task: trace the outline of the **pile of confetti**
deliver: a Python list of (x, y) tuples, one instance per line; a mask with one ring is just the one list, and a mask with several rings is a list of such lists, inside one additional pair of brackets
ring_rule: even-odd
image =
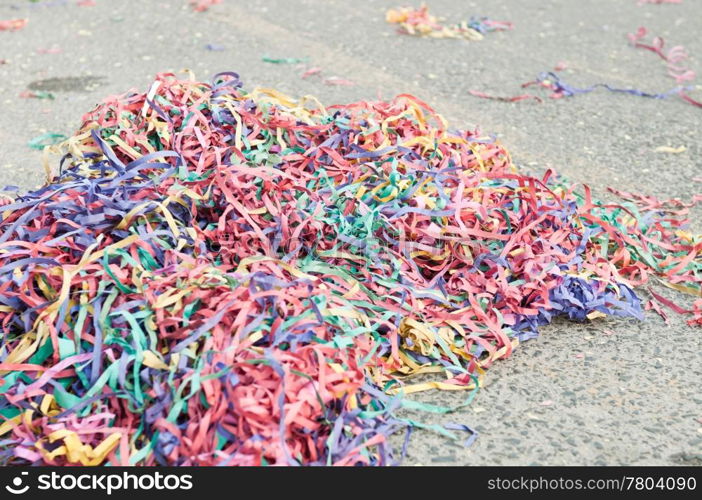
[(391, 24), (399, 24), (399, 33), (415, 36), (437, 38), (451, 38), (471, 40), (482, 40), (485, 33), (496, 31), (503, 31), (512, 29), (512, 22), (494, 21), (487, 18), (472, 18), (468, 21), (463, 21), (454, 26), (446, 26), (441, 24), (441, 20), (430, 14), (426, 5), (417, 8), (405, 7), (387, 10), (386, 21)]
[(376, 465), (395, 463), (403, 454), (390, 448), (389, 435), (425, 426), (454, 438), (476, 434), (463, 424), (425, 425), (397, 416), (402, 407), (446, 413), (451, 409), (418, 405), (407, 394), (433, 388), (476, 392), (485, 370), (558, 315), (580, 321), (607, 315), (642, 318), (641, 302), (632, 289), (653, 277), (680, 291), (699, 296), (702, 282), (702, 239), (684, 230), (688, 204), (624, 194), (622, 204), (604, 204), (549, 171), (541, 179), (518, 173), (505, 148), (477, 132), (454, 130), (423, 101), (403, 94), (388, 102), (360, 102), (326, 108), (313, 97), (294, 100), (270, 89), (243, 90), (237, 74), (224, 72), (208, 84), (161, 74), (147, 92), (112, 96), (83, 117), (82, 128), (64, 142), (44, 151), (64, 154), (59, 170), (44, 187), (10, 200), (3, 196), (0, 229), (0, 371), (0, 462), (5, 464), (220, 465), (295, 464)]

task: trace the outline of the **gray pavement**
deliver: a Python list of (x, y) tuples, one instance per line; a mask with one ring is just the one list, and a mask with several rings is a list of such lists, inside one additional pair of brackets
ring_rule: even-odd
[[(480, 127), (497, 134), (523, 168), (534, 173), (553, 167), (573, 181), (589, 183), (602, 196), (606, 185), (663, 197), (690, 197), (700, 191), (702, 140), (702, 110), (676, 100), (651, 100), (599, 91), (568, 100), (512, 104), (478, 99), (467, 94), (472, 89), (499, 95), (520, 94), (519, 84), (565, 60), (569, 65), (562, 75), (571, 85), (584, 86), (599, 82), (660, 92), (675, 86), (656, 55), (629, 47), (625, 35), (644, 25), (672, 45), (684, 45), (691, 55), (690, 64), (702, 75), (701, 1), (685, 0), (682, 4), (637, 6), (636, 0), (493, 0), (489, 2), (431, 0), (431, 12), (458, 21), (478, 14), (515, 22), (514, 31), (487, 35), (482, 42), (419, 39), (398, 35), (384, 20), (385, 10), (403, 2), (388, 0), (345, 1), (227, 0), (204, 13), (191, 12), (184, 0), (97, 0), (96, 7), (78, 7), (75, 0), (32, 3), (25, 0), (0, 0), (0, 19), (27, 17), (30, 23), (20, 32), (0, 32), (0, 81), (0, 185), (13, 184), (28, 188), (42, 183), (40, 153), (27, 148), (29, 139), (46, 132), (69, 134), (79, 126), (81, 116), (104, 96), (135, 88), (145, 90), (155, 72), (191, 69), (203, 80), (218, 71), (239, 71), (247, 87), (269, 86), (298, 97), (310, 93), (329, 104), (409, 92), (431, 103), (457, 127)], [(470, 406), (444, 417), (413, 413), (418, 420), (465, 423), (481, 431), (475, 445), (467, 449), (426, 431), (415, 432), (406, 464), (527, 465), (702, 464), (701, 333), (674, 316), (669, 327), (653, 314), (643, 322), (608, 319), (580, 325), (562, 321), (543, 329), (542, 336), (521, 346), (509, 360), (498, 362), (486, 376), (487, 384)], [(326, 75), (356, 81), (353, 87), (325, 86), (319, 78), (301, 79), (299, 67), (264, 63), (261, 56), (306, 57)], [(432, 392), (415, 396), (417, 400), (455, 406), (464, 398), (461, 394)], [(22, 99), (18, 95), (29, 88), (51, 90), (56, 100)], [(657, 146), (687, 147), (682, 154), (655, 153)], [(207, 51), (207, 43), (223, 45), (224, 51)], [(40, 54), (39, 49), (61, 48), (61, 53)], [(700, 229), (698, 210), (694, 225)]]

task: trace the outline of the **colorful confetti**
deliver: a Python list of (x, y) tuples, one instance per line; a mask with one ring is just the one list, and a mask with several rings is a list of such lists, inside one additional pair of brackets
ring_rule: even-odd
[[(391, 450), (388, 435), (415, 427), (428, 428), (469, 445), (478, 434), (464, 424), (426, 425), (396, 416), (402, 407), (444, 414), (453, 409), (419, 404), (405, 395), (428, 389), (465, 390), (472, 399), (486, 369), (559, 315), (578, 321), (609, 315), (642, 318), (642, 306), (633, 289), (653, 277), (678, 291), (700, 297), (702, 280), (702, 238), (685, 231), (688, 203), (617, 192), (624, 202), (607, 204), (592, 199), (589, 188), (570, 185), (549, 170), (541, 179), (518, 173), (504, 147), (477, 132), (454, 130), (425, 103), (407, 94), (386, 102), (363, 102), (327, 107), (310, 97), (297, 101), (270, 89), (244, 90), (236, 73), (222, 73), (206, 84), (161, 73), (147, 92), (112, 96), (84, 116), (81, 128), (63, 143), (44, 150), (64, 157), (49, 184), (4, 203), (0, 225), (0, 371), (0, 459), (4, 464), (93, 465), (251, 465), (296, 464), (379, 465), (394, 463), (404, 453)], [(413, 383), (411, 375), (433, 375), (434, 380)]]
[(53, 47), (49, 48), (41, 48), (37, 49), (37, 53), (44, 55), (51, 54), (58, 54), (62, 52), (62, 51), (63, 50), (58, 47)]
[(223, 0), (189, 0), (189, 3), (194, 11), (199, 12), (203, 12), (208, 10), (212, 5), (220, 4)]
[[(680, 85), (686, 82), (693, 82), (696, 78), (696, 73), (691, 69), (683, 64), (689, 57), (687, 52), (683, 46), (675, 46), (664, 52), (665, 41), (660, 37), (654, 37), (650, 43), (642, 41), (646, 36), (648, 32), (645, 27), (639, 27), (635, 33), (626, 35), (634, 47), (648, 50), (656, 54), (666, 62), (669, 76), (675, 80)], [(686, 88), (680, 87), (677, 93), (683, 100), (697, 107), (702, 107), (702, 101), (698, 101), (687, 95)]]
[[(522, 88), (536, 86), (550, 90), (549, 98), (556, 99), (590, 93), (600, 88), (610, 91), (608, 92), (627, 94), (652, 99), (666, 99), (672, 96), (678, 95), (684, 100), (696, 106), (702, 106), (702, 103), (696, 101), (685, 93), (684, 88), (676, 87), (665, 92), (661, 93), (648, 92), (632, 88), (620, 88), (604, 83), (598, 83), (588, 87), (580, 88), (570, 85), (563, 80), (560, 75), (552, 71), (540, 73), (535, 80), (527, 82), (521, 85)], [(515, 102), (532, 99), (540, 103), (544, 101), (539, 96), (532, 94), (521, 94), (513, 96), (498, 97), (487, 94), (481, 91), (471, 90), (467, 92), (476, 97), (506, 102)]]
[(19, 30), (23, 28), (27, 25), (28, 21), (27, 19), (14, 19), (12, 20), (0, 20), (0, 31), (15, 31)]
[[(664, 40), (657, 36), (649, 43), (642, 41), (647, 34), (646, 28), (640, 27), (636, 33), (626, 35), (633, 46), (645, 49), (655, 53), (667, 63), (668, 73), (676, 82), (679, 86), (662, 93), (647, 92), (631, 88), (620, 88), (604, 83), (599, 83), (583, 88), (574, 87), (564, 82), (556, 72), (566, 68), (566, 63), (560, 62), (556, 65), (555, 70), (541, 73), (535, 80), (524, 83), (520, 86), (524, 88), (536, 85), (551, 91), (548, 97), (552, 99), (558, 99), (592, 92), (599, 88), (603, 88), (611, 92), (628, 94), (646, 98), (665, 99), (676, 94), (688, 103), (698, 107), (702, 107), (702, 101), (698, 101), (687, 94), (688, 88), (680, 86), (686, 82), (690, 82), (696, 78), (696, 72), (681, 64), (689, 57), (683, 46), (675, 46), (667, 51), (663, 50), (665, 45)], [(521, 94), (513, 96), (493, 96), (481, 91), (469, 90), (470, 94), (476, 97), (505, 102), (517, 102), (530, 99), (543, 102), (541, 98), (532, 94)]]
[(313, 67), (304, 71), (301, 76), (302, 79), (305, 79), (315, 75), (320, 75), (322, 71), (322, 68), (318, 67)]
[(325, 79), (323, 83), (330, 86), (354, 86), (355, 84), (353, 81), (339, 77), (335, 76), (330, 77)]
[(46, 133), (41, 135), (34, 138), (28, 142), (28, 146), (33, 149), (42, 150), (46, 147), (58, 144), (68, 139), (65, 135), (57, 133)]
[(680, 146), (675, 148), (670, 146), (659, 146), (654, 149), (655, 152), (659, 153), (680, 154), (686, 151), (688, 149), (684, 146)]
[(430, 14), (426, 5), (417, 8), (405, 7), (388, 10), (386, 14), (386, 22), (399, 25), (398, 31), (403, 34), (415, 36), (437, 38), (457, 38), (476, 41), (482, 39), (484, 34), (489, 32), (511, 30), (514, 26), (509, 22), (491, 20), (486, 17), (478, 18), (473, 18), (469, 21), (463, 21), (454, 26), (447, 26), (440, 24), (442, 20)]
[(571, 97), (592, 92), (600, 88), (602, 88), (614, 93), (622, 93), (642, 97), (656, 99), (664, 99), (679, 92), (679, 87), (663, 93), (652, 93), (630, 88), (620, 88), (604, 83), (599, 83), (583, 88), (574, 87), (564, 82), (560, 76), (554, 72), (543, 72), (534, 80), (523, 84), (522, 88), (529, 87), (535, 85), (545, 88), (551, 91), (550, 98), (555, 99), (566, 97)]
[(307, 62), (309, 60), (306, 58), (297, 58), (293, 57), (279, 58), (267, 56), (263, 56), (261, 61), (274, 64), (298, 64)]
[(686, 49), (682, 46), (675, 46), (664, 52), (665, 41), (660, 37), (654, 37), (650, 43), (646, 43), (642, 41), (648, 33), (646, 27), (639, 27), (636, 33), (630, 34), (627, 36), (634, 47), (646, 49), (656, 54), (660, 57), (667, 63), (668, 73), (678, 84), (691, 81), (696, 78), (695, 72), (689, 68), (680, 64), (689, 58)]
[(29, 98), (44, 99), (48, 99), (52, 100), (56, 98), (52, 93), (44, 91), (24, 91), (19, 94), (19, 98)]

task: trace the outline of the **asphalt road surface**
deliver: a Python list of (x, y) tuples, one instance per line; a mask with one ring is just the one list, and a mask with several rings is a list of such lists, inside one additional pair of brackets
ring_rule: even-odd
[[(643, 25), (668, 43), (687, 47), (690, 65), (702, 74), (701, 1), (684, 0), (682, 4), (637, 6), (637, 0), (494, 0), (482, 2), (431, 0), (431, 12), (456, 22), (476, 15), (515, 22), (515, 30), (489, 34), (481, 41), (421, 39), (398, 35), (383, 19), (387, 8), (397, 6), (393, 0), (354, 1), (227, 0), (203, 13), (192, 12), (184, 0), (96, 0), (96, 6), (78, 6), (76, 1), (0, 0), (0, 19), (29, 18), (26, 28), (0, 34), (0, 101), (0, 185), (38, 186), (44, 177), (39, 153), (26, 146), (29, 140), (48, 131), (69, 135), (80, 123), (81, 116), (105, 96), (136, 88), (145, 91), (155, 73), (190, 68), (202, 80), (219, 71), (237, 70), (248, 88), (267, 85), (295, 96), (314, 94), (328, 105), (410, 92), (430, 103), (457, 127), (475, 127), (497, 135), (523, 169), (534, 173), (552, 167), (573, 181), (588, 183), (602, 196), (607, 186), (664, 197), (689, 198), (700, 191), (702, 140), (702, 111), (676, 98), (657, 100), (599, 91), (569, 99), (511, 103), (484, 100), (468, 95), (471, 89), (504, 96), (521, 93), (519, 85), (565, 61), (564, 80), (577, 87), (602, 82), (659, 93), (675, 86), (657, 55), (630, 47), (625, 36)], [(487, 375), (487, 384), (470, 406), (444, 417), (413, 413), (415, 419), (465, 423), (481, 432), (477, 442), (468, 448), (426, 431), (415, 432), (405, 464), (602, 465), (702, 464), (702, 352), (699, 332), (675, 316), (668, 325), (651, 313), (644, 322), (608, 319), (580, 325), (563, 321), (542, 329), (542, 336), (521, 346), (510, 359), (496, 363)], [(264, 63), (263, 56), (309, 58), (309, 64), (323, 68), (323, 77), (300, 78), (299, 66)], [(414, 396), (420, 401), (456, 406), (465, 395), (432, 392)], [(51, 91), (55, 100), (19, 98), (23, 90)], [(354, 86), (326, 86), (321, 81), (331, 75), (354, 81)], [(655, 152), (658, 146), (686, 147), (681, 154)], [(690, 92), (702, 99), (702, 85)], [(223, 50), (207, 50), (207, 44), (218, 44)], [(698, 210), (693, 224), (700, 230)]]

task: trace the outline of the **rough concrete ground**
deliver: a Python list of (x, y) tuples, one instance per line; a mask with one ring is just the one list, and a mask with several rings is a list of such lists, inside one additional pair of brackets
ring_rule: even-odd
[[(29, 26), (18, 32), (0, 32), (0, 71), (0, 183), (32, 187), (43, 181), (38, 152), (28, 149), (27, 141), (44, 132), (72, 133), (83, 114), (104, 96), (133, 88), (146, 89), (154, 73), (191, 68), (201, 79), (226, 69), (239, 72), (248, 87), (268, 85), (295, 96), (313, 94), (328, 104), (410, 92), (431, 103), (458, 128), (480, 124), (485, 131), (496, 133), (524, 168), (535, 173), (551, 166), (574, 181), (590, 183), (600, 195), (608, 185), (663, 197), (689, 198), (700, 191), (702, 140), (702, 111), (673, 98), (664, 102), (599, 91), (568, 100), (508, 104), (478, 99), (467, 94), (471, 88), (502, 96), (520, 93), (519, 84), (565, 60), (569, 65), (562, 75), (571, 85), (582, 86), (600, 82), (658, 92), (674, 87), (663, 62), (651, 53), (629, 47), (625, 35), (644, 25), (673, 45), (684, 45), (690, 53), (690, 65), (702, 74), (702, 40), (699, 36), (702, 2), (686, 0), (681, 4), (636, 6), (637, 0), (554, 0), (430, 1), (431, 11), (456, 22), (476, 14), (516, 23), (513, 31), (487, 35), (482, 42), (417, 39), (398, 35), (384, 21), (385, 9), (398, 5), (392, 0), (342, 1), (228, 0), (204, 13), (191, 12), (184, 0), (97, 0), (97, 7), (78, 7), (75, 0), (32, 3), (26, 0), (0, 0), (0, 19), (29, 17)], [(437, 464), (572, 465), (615, 464), (702, 464), (702, 415), (700, 333), (673, 316), (669, 327), (652, 314), (643, 322), (606, 319), (583, 325), (561, 322), (543, 329), (542, 336), (521, 346), (511, 359), (497, 363), (488, 373), (486, 386), (471, 405), (448, 416), (412, 415), (420, 420), (464, 422), (480, 431), (480, 439), (468, 449), (428, 432), (415, 432), (406, 463)], [(260, 57), (308, 57), (311, 65), (323, 67), (324, 76), (338, 76), (358, 83), (354, 87), (326, 86), (317, 78), (301, 79), (298, 66), (265, 64)], [(431, 392), (415, 396), (419, 400), (452, 406), (460, 403), (464, 394)], [(54, 101), (18, 98), (22, 90), (41, 87), (56, 94)], [(653, 152), (657, 146), (687, 147), (678, 155)], [(224, 45), (225, 51), (207, 51), (207, 43)], [(55, 46), (62, 50), (57, 54), (37, 53)]]

